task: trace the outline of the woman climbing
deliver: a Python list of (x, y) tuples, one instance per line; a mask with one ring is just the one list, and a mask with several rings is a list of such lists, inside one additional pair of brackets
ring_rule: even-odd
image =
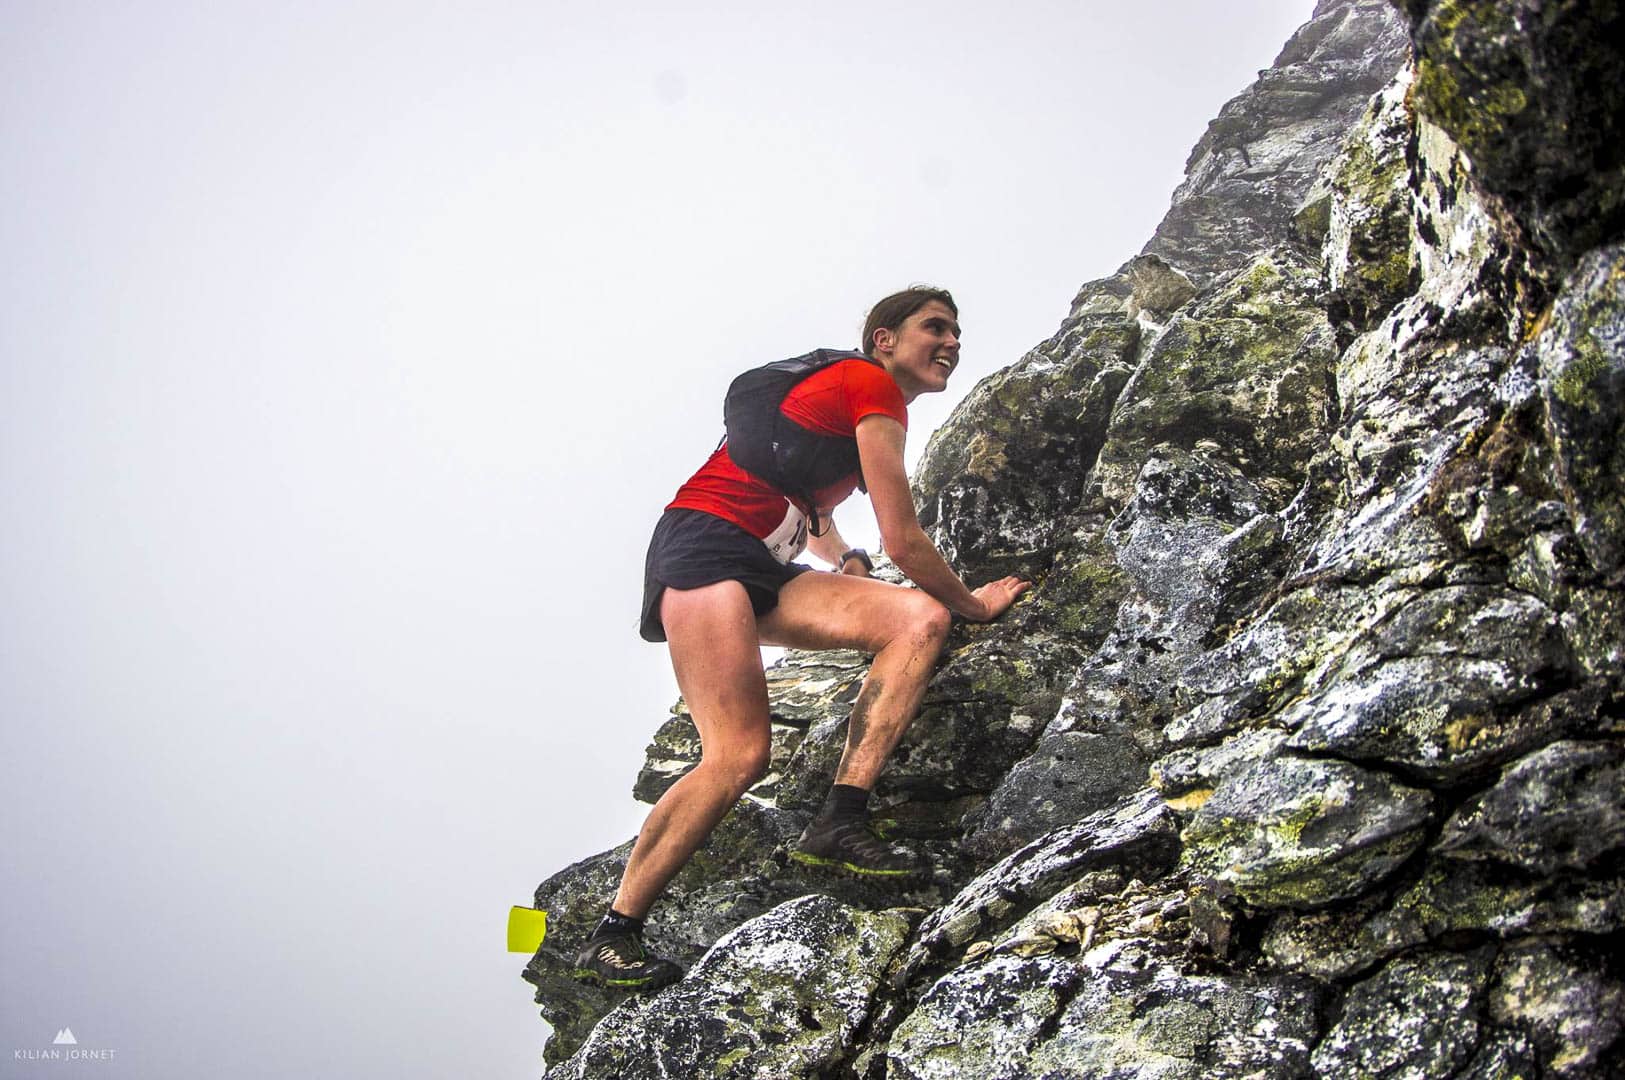
[[(759, 644), (806, 649), (855, 648), (874, 656), (851, 714), (846, 745), (829, 794), (790, 856), (803, 863), (867, 877), (908, 879), (929, 869), (914, 855), (884, 842), (869, 829), (867, 799), (889, 756), (918, 708), (949, 629), (952, 612), (974, 621), (990, 621), (1006, 611), (1030, 583), (1009, 576), (970, 590), (943, 559), (917, 520), (904, 463), (907, 405), (921, 394), (942, 392), (960, 359), (958, 309), (948, 291), (918, 286), (880, 300), (865, 321), (861, 353), (816, 353), (779, 367), (797, 379), (767, 423), (778, 427), (762, 441), (730, 391), (728, 441), (680, 489), (655, 528), (647, 557), (641, 631), (647, 641), (667, 641), (678, 684), (701, 738), (702, 760), (662, 795), (639, 833), (611, 908), (577, 957), (577, 977), (611, 986), (650, 990), (680, 978), (678, 965), (649, 955), (641, 940), (645, 917), (660, 894), (731, 807), (767, 771), (770, 751), (769, 703)], [(871, 579), (868, 554), (846, 546), (829, 515), (861, 483), (867, 488), (886, 553), (919, 590)], [(840, 571), (830, 575), (790, 561), (804, 546)], [(735, 460), (743, 456), (759, 467), (749, 472)]]

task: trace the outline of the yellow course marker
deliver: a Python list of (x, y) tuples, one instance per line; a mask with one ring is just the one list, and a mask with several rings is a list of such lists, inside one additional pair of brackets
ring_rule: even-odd
[(547, 912), (525, 907), (513, 906), (510, 911), (507, 932), (507, 951), (512, 952), (534, 953), (545, 939), (547, 922)]

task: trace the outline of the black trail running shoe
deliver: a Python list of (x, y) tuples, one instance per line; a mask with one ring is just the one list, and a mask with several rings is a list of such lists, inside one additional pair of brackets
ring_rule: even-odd
[(591, 937), (578, 955), (573, 975), (578, 979), (612, 988), (651, 991), (678, 981), (684, 972), (675, 963), (650, 955), (638, 935), (627, 933), (607, 933)]
[(864, 878), (904, 879), (921, 876), (928, 868), (919, 857), (908, 851), (885, 842), (868, 822), (860, 820), (836, 823), (820, 817), (810, 822), (789, 857), (806, 865), (827, 868)]

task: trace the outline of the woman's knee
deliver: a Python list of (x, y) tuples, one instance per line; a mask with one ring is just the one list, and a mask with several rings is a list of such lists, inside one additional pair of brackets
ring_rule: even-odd
[(709, 769), (720, 782), (731, 788), (736, 798), (742, 795), (758, 782), (768, 773), (771, 757), (771, 740), (766, 737), (725, 751), (702, 754), (701, 767)]
[(873, 652), (895, 643), (904, 642), (913, 650), (925, 649), (940, 650), (947, 638), (951, 624), (951, 613), (948, 608), (924, 592), (917, 590), (900, 590), (896, 606), (892, 608), (884, 625), (876, 628), (878, 633), (871, 646)]
[(925, 594), (919, 593), (910, 614), (912, 632), (919, 638), (935, 643), (939, 648), (946, 641), (951, 627), (952, 617), (950, 610), (939, 601)]

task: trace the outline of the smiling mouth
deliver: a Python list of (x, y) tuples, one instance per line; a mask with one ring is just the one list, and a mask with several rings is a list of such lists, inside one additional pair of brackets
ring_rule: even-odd
[(952, 359), (944, 357), (938, 357), (933, 359), (933, 364), (939, 364), (944, 366), (951, 372), (956, 366), (956, 361)]

